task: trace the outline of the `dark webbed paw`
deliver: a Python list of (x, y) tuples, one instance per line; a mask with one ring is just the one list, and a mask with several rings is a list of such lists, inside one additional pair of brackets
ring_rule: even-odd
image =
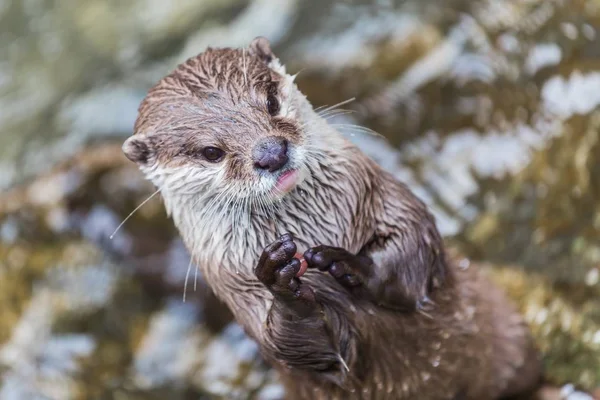
[(296, 247), (291, 234), (288, 233), (283, 235), (277, 240), (269, 245), (265, 248), (254, 271), (258, 279), (276, 296), (285, 300), (300, 300), (306, 302), (314, 302), (314, 294), (308, 285), (302, 282), (296, 276), (301, 267), (300, 260), (293, 257), (296, 253)]
[(347, 318), (328, 302), (326, 297), (315, 299), (315, 294), (305, 279), (296, 276), (301, 270), (301, 263), (296, 252), (297, 248), (291, 235), (286, 234), (265, 248), (255, 269), (256, 276), (273, 294), (273, 301), (265, 322), (265, 333), (269, 338), (267, 344), (272, 347), (271, 352), (274, 358), (288, 367), (309, 371), (316, 377), (342, 385), (346, 376), (343, 365), (353, 365), (357, 352), (354, 331)]
[(342, 285), (348, 288), (353, 288), (359, 286), (363, 283), (365, 275), (368, 274), (368, 267), (371, 261), (366, 258), (354, 255), (344, 249), (334, 247), (319, 245), (308, 250), (304, 253), (304, 257), (310, 268), (316, 268), (322, 271), (327, 271)]
[(337, 280), (340, 284), (348, 289), (355, 295), (369, 300), (383, 307), (399, 310), (417, 310), (425, 312), (431, 309), (435, 305), (426, 295), (416, 298), (411, 296), (407, 291), (405, 285), (393, 274), (388, 271), (383, 274), (377, 272), (370, 257), (362, 255), (355, 255), (342, 248), (319, 245), (305, 251), (304, 256), (309, 268), (316, 268), (322, 271), (326, 271)]

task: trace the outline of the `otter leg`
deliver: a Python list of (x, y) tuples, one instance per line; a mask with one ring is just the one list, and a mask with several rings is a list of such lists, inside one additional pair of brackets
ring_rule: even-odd
[(270, 290), (274, 297), (266, 323), (266, 339), (264, 344), (271, 349), (265, 353), (272, 355), (277, 362), (285, 366), (313, 372), (318, 377), (342, 386), (346, 375), (344, 366), (351, 365), (356, 356), (355, 342), (352, 327), (348, 325), (348, 321), (331, 305), (317, 301), (315, 294), (308, 284), (295, 276), (300, 268), (300, 261), (294, 258), (296, 247), (290, 234), (286, 234), (265, 248), (254, 271), (258, 279)]

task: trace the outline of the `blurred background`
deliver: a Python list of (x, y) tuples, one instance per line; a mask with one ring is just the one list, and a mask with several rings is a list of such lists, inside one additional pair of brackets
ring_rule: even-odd
[[(267, 36), (290, 73), (301, 71), (296, 82), (315, 106), (332, 105), (356, 96), (334, 119), (346, 136), (406, 183), (434, 209), (439, 226), (449, 244), (481, 264), (518, 302), (545, 356), (548, 379), (557, 386), (569, 384), (592, 393), (600, 388), (600, 1), (596, 0), (354, 0), (0, 0), (0, 399), (280, 399), (283, 393), (276, 375), (262, 362), (254, 345), (192, 270), (184, 303), (184, 283), (190, 259), (157, 197), (142, 207), (113, 239), (108, 238), (124, 217), (153, 192), (135, 166), (121, 155), (120, 144), (131, 133), (138, 105), (149, 87), (179, 63), (211, 46), (245, 46), (257, 35)], [(355, 127), (356, 123), (377, 131), (387, 140)]]

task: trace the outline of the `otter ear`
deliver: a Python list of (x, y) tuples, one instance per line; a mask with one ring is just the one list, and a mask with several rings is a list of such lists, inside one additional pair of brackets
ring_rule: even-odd
[(130, 160), (138, 164), (146, 164), (154, 152), (154, 149), (151, 142), (147, 136), (138, 135), (134, 135), (127, 138), (123, 145), (122, 149), (126, 157)]
[(249, 47), (251, 52), (257, 56), (266, 64), (268, 64), (276, 58), (272, 51), (270, 43), (268, 39), (264, 37), (258, 36), (251, 42)]

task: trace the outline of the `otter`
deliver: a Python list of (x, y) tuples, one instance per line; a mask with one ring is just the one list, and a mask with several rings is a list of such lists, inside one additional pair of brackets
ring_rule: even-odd
[(540, 360), (525, 322), (503, 293), (474, 268), (450, 255), (425, 204), (405, 186), (371, 160), (315, 111), (273, 52), (267, 39), (259, 36), (244, 48), (210, 48), (186, 61), (152, 87), (141, 104), (133, 133), (123, 144), (123, 151), (159, 190), (165, 206), (208, 285), (229, 306), (239, 324), (259, 343), (262, 355), (279, 371), (289, 399), (496, 399), (519, 395), (537, 386), (541, 375)]

